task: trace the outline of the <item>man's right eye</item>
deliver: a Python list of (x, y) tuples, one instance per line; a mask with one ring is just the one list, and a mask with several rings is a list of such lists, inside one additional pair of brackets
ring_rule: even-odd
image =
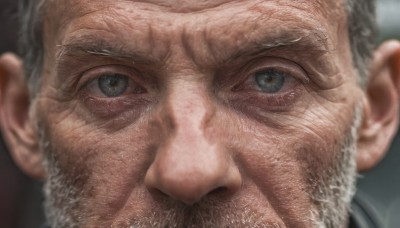
[(123, 113), (128, 110), (139, 110), (147, 105), (153, 100), (152, 93), (147, 90), (148, 88), (153, 89), (152, 84), (143, 77), (139, 72), (132, 68), (119, 65), (109, 65), (90, 69), (83, 73), (79, 78), (77, 84), (73, 86), (77, 89), (77, 99), (82, 102), (86, 109), (92, 113), (96, 114), (101, 117), (113, 118), (116, 115)]
[(146, 90), (128, 76), (123, 74), (117, 73), (111, 73), (103, 72), (103, 73), (91, 80), (86, 86), (86, 90), (89, 94), (91, 96), (102, 98), (114, 98), (126, 95), (137, 94), (141, 94), (146, 92)]

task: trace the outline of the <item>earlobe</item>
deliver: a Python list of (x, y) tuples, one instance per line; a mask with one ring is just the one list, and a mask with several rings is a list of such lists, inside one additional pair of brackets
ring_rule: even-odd
[(9, 151), (17, 164), (24, 172), (33, 177), (42, 179), (46, 176), (42, 165), (42, 156), (39, 149), (38, 138), (35, 132), (34, 126), (29, 116), (29, 94), (27, 86), (24, 79), (24, 75), (21, 60), (16, 56), (12, 54), (5, 54), (0, 57), (0, 90), (1, 94), (0, 101), (0, 120), (2, 133), (7, 145)]
[(399, 121), (398, 117), (399, 109), (400, 81), (400, 74), (399, 70), (400, 62), (400, 43), (396, 41), (388, 41), (380, 46), (380, 48), (375, 51), (365, 96), (363, 117), (363, 122), (359, 130), (357, 161), (357, 166), (359, 171), (365, 171), (375, 166), (384, 156), (397, 130)]

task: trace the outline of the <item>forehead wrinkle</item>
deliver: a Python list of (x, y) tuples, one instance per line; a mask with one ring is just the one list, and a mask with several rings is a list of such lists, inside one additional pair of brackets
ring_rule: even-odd
[[(175, 13), (194, 13), (221, 7), (224, 7), (224, 5), (234, 2), (236, 2), (239, 0), (199, 0), (195, 1), (188, 0), (124, 0), (127, 1), (142, 3), (152, 5), (166, 9), (170, 12)], [(197, 5), (193, 5), (194, 1), (196, 4)]]
[[(325, 22), (320, 22), (309, 13), (307, 14), (302, 13), (300, 16), (291, 13), (289, 16), (283, 13), (287, 17), (281, 17), (282, 12), (277, 12), (273, 11), (281, 4), (268, 4), (259, 9), (257, 4), (251, 4), (250, 8), (250, 12), (240, 11), (234, 12), (235, 16), (231, 18), (214, 18), (209, 25), (205, 25), (201, 33), (196, 32), (193, 34), (188, 33), (186, 37), (195, 40), (200, 38), (194, 38), (194, 36), (201, 36), (203, 40), (207, 45), (201, 48), (196, 45), (185, 45), (190, 48), (192, 53), (200, 53), (204, 52), (204, 47), (207, 47), (208, 51), (218, 60), (233, 58), (242, 55), (251, 51), (274, 49), (275, 48), (293, 46), (301, 47), (306, 51), (308, 47), (313, 51), (320, 53), (333, 52), (336, 48), (332, 41), (334, 40), (334, 36), (328, 29), (324, 27)], [(232, 29), (236, 23), (248, 24), (239, 28), (252, 27), (244, 32), (237, 29)], [(231, 26), (219, 26), (217, 21), (223, 21), (228, 19)], [(285, 7), (286, 11), (294, 8), (290, 7)], [(296, 8), (296, 12), (304, 10)], [(241, 14), (244, 16), (237, 16)]]

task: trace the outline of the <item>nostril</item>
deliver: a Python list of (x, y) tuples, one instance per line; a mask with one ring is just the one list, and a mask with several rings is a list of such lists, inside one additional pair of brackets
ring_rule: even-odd
[(164, 192), (159, 189), (155, 188), (150, 188), (149, 191), (152, 196), (154, 199), (162, 201), (163, 200), (167, 198), (170, 198), (170, 196)]
[(219, 198), (225, 198), (230, 196), (231, 195), (231, 191), (229, 191), (229, 188), (222, 186), (220, 187), (219, 187), (209, 192), (206, 196), (206, 197)]
[(226, 194), (228, 191), (227, 187), (222, 187), (224, 186), (220, 187), (219, 187), (215, 189), (208, 193), (208, 194), (212, 195), (216, 194), (214, 195)]

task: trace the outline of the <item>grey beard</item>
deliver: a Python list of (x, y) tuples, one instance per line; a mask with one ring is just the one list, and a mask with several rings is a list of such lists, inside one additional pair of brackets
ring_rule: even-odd
[[(356, 169), (355, 157), (356, 151), (357, 130), (361, 121), (361, 107), (356, 107), (354, 120), (349, 132), (341, 146), (341, 152), (337, 158), (338, 162), (324, 173), (324, 177), (318, 181), (317, 186), (310, 194), (310, 198), (314, 202), (315, 206), (310, 212), (310, 219), (316, 228), (337, 228), (345, 226), (349, 209), (350, 203), (355, 191)], [(219, 205), (208, 202), (197, 206), (187, 207), (183, 205), (173, 205), (164, 210), (151, 213), (147, 216), (121, 224), (117, 227), (206, 227), (256, 227), (279, 228), (280, 226), (276, 223), (267, 223), (261, 212), (259, 213), (249, 210), (244, 210), (234, 205), (229, 205), (234, 213), (226, 214), (220, 214)], [(42, 151), (46, 151), (47, 156), (45, 163), (48, 173), (48, 179), (45, 184), (44, 188), (45, 196), (45, 212), (48, 224), (52, 227), (56, 228), (69, 227), (82, 227), (80, 221), (83, 217), (77, 209), (81, 199), (79, 191), (67, 179), (60, 170), (56, 160), (52, 155), (49, 142), (43, 133), (42, 142)]]
[(310, 196), (317, 206), (315, 209), (311, 210), (311, 216), (316, 228), (341, 228), (346, 227), (348, 220), (348, 213), (351, 211), (350, 208), (351, 201), (356, 191), (356, 184), (357, 170), (356, 161), (358, 130), (361, 124), (362, 118), (362, 105), (360, 104), (356, 106), (352, 125), (349, 132), (341, 146), (341, 152), (338, 158), (340, 162), (337, 162), (335, 166), (328, 170), (323, 174), (327, 177), (322, 179), (326, 181), (321, 182), (315, 190)]
[(78, 221), (80, 216), (75, 212), (74, 208), (78, 208), (77, 207), (80, 201), (79, 193), (74, 186), (67, 181), (63, 174), (58, 167), (57, 160), (50, 158), (52, 159), (46, 159), (45, 164), (47, 168), (48, 178), (45, 184), (43, 189), (45, 197), (44, 208), (45, 213), (46, 217), (46, 221), (49, 226), (53, 228), (76, 228), (80, 227)]

